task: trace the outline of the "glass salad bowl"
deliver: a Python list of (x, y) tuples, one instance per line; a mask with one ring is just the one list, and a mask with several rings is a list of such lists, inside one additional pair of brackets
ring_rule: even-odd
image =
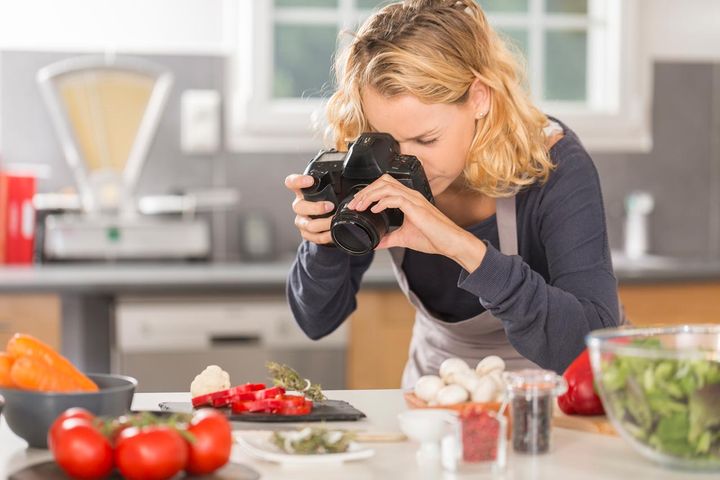
[(696, 470), (720, 470), (720, 325), (698, 325), (643, 327), (626, 327), (598, 330), (590, 333), (587, 338), (592, 367), (599, 393), (610, 421), (622, 437), (644, 456), (666, 466)]

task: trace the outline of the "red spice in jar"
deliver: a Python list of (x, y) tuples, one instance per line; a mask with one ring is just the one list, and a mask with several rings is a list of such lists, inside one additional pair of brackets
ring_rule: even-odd
[(491, 461), (496, 459), (500, 427), (499, 421), (492, 415), (486, 411), (469, 408), (462, 411), (460, 416), (462, 431), (463, 460), (467, 462), (472, 462)]

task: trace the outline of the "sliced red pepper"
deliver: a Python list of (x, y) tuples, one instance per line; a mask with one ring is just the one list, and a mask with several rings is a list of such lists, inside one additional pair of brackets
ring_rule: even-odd
[(289, 395), (285, 394), (277, 397), (276, 398), (284, 402), (286, 406), (302, 406), (308, 402), (303, 396), (297, 395)]
[(256, 399), (260, 400), (264, 399), (273, 398), (279, 395), (285, 395), (285, 389), (276, 385), (275, 387), (271, 387), (263, 390), (255, 391)]
[(240, 392), (242, 393), (238, 393), (232, 394), (229, 398), (229, 403), (239, 402), (244, 401), (249, 401), (256, 400), (256, 397), (254, 392)]
[(216, 408), (224, 407), (230, 404), (231, 399), (231, 395), (226, 394), (221, 396), (216, 396), (212, 398), (211, 405)]
[(274, 413), (278, 411), (283, 408), (284, 404), (282, 400), (270, 398), (269, 399), (265, 399), (248, 402), (245, 403), (249, 412), (253, 412)]
[(209, 394), (200, 395), (192, 398), (192, 404), (194, 408), (196, 408), (200, 406), (209, 405), (212, 403), (212, 393), (207, 393)]
[(285, 415), (307, 415), (311, 413), (313, 406), (312, 402), (306, 402), (301, 405), (287, 405), (279, 410), (278, 414)]
[(246, 401), (235, 401), (237, 402), (232, 402), (230, 405), (232, 413), (238, 414), (241, 413), (248, 412), (248, 405), (252, 402)]
[(266, 385), (261, 383), (248, 383), (240, 385), (230, 388), (231, 394), (235, 394), (242, 393), (259, 391), (265, 389), (266, 389)]

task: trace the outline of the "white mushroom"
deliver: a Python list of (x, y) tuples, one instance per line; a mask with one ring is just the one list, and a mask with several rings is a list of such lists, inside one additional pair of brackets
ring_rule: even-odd
[(495, 400), (498, 390), (495, 383), (489, 376), (485, 376), (480, 378), (478, 383), (476, 387), (472, 392), (472, 400), (475, 402), (479, 402), (483, 403), (488, 402)]
[(474, 391), (477, 386), (480, 379), (473, 370), (469, 370), (461, 372), (457, 372), (451, 375), (452, 383), (457, 384), (461, 386), (466, 389), (470, 393)]
[(495, 370), (486, 375), (486, 376), (492, 379), (496, 385), (499, 390), (504, 391), (506, 387), (506, 383), (503, 377), (503, 372), (499, 370)]
[(415, 395), (426, 402), (430, 402), (434, 400), (439, 390), (445, 386), (444, 382), (440, 377), (433, 375), (426, 375), (419, 378), (415, 385), (414, 390)]
[(437, 393), (436, 400), (439, 405), (449, 405), (464, 402), (468, 400), (469, 394), (461, 385), (451, 384), (444, 387)]
[(494, 371), (498, 371), (502, 372), (505, 368), (505, 363), (502, 358), (494, 355), (490, 355), (482, 359), (477, 365), (475, 370), (478, 375), (482, 376)]
[(452, 383), (453, 381), (451, 378), (453, 375), (460, 372), (469, 371), (470, 369), (469, 365), (463, 360), (459, 358), (449, 358), (444, 360), (440, 366), (439, 373), (440, 377), (447, 383)]

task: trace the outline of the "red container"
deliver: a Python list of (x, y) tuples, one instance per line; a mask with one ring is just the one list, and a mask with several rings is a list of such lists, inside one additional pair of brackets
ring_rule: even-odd
[(8, 172), (0, 172), (0, 263), (11, 264), (31, 264), (33, 260), (33, 250), (35, 234), (35, 211), (33, 205), (33, 199), (36, 189), (36, 177), (31, 174)]

